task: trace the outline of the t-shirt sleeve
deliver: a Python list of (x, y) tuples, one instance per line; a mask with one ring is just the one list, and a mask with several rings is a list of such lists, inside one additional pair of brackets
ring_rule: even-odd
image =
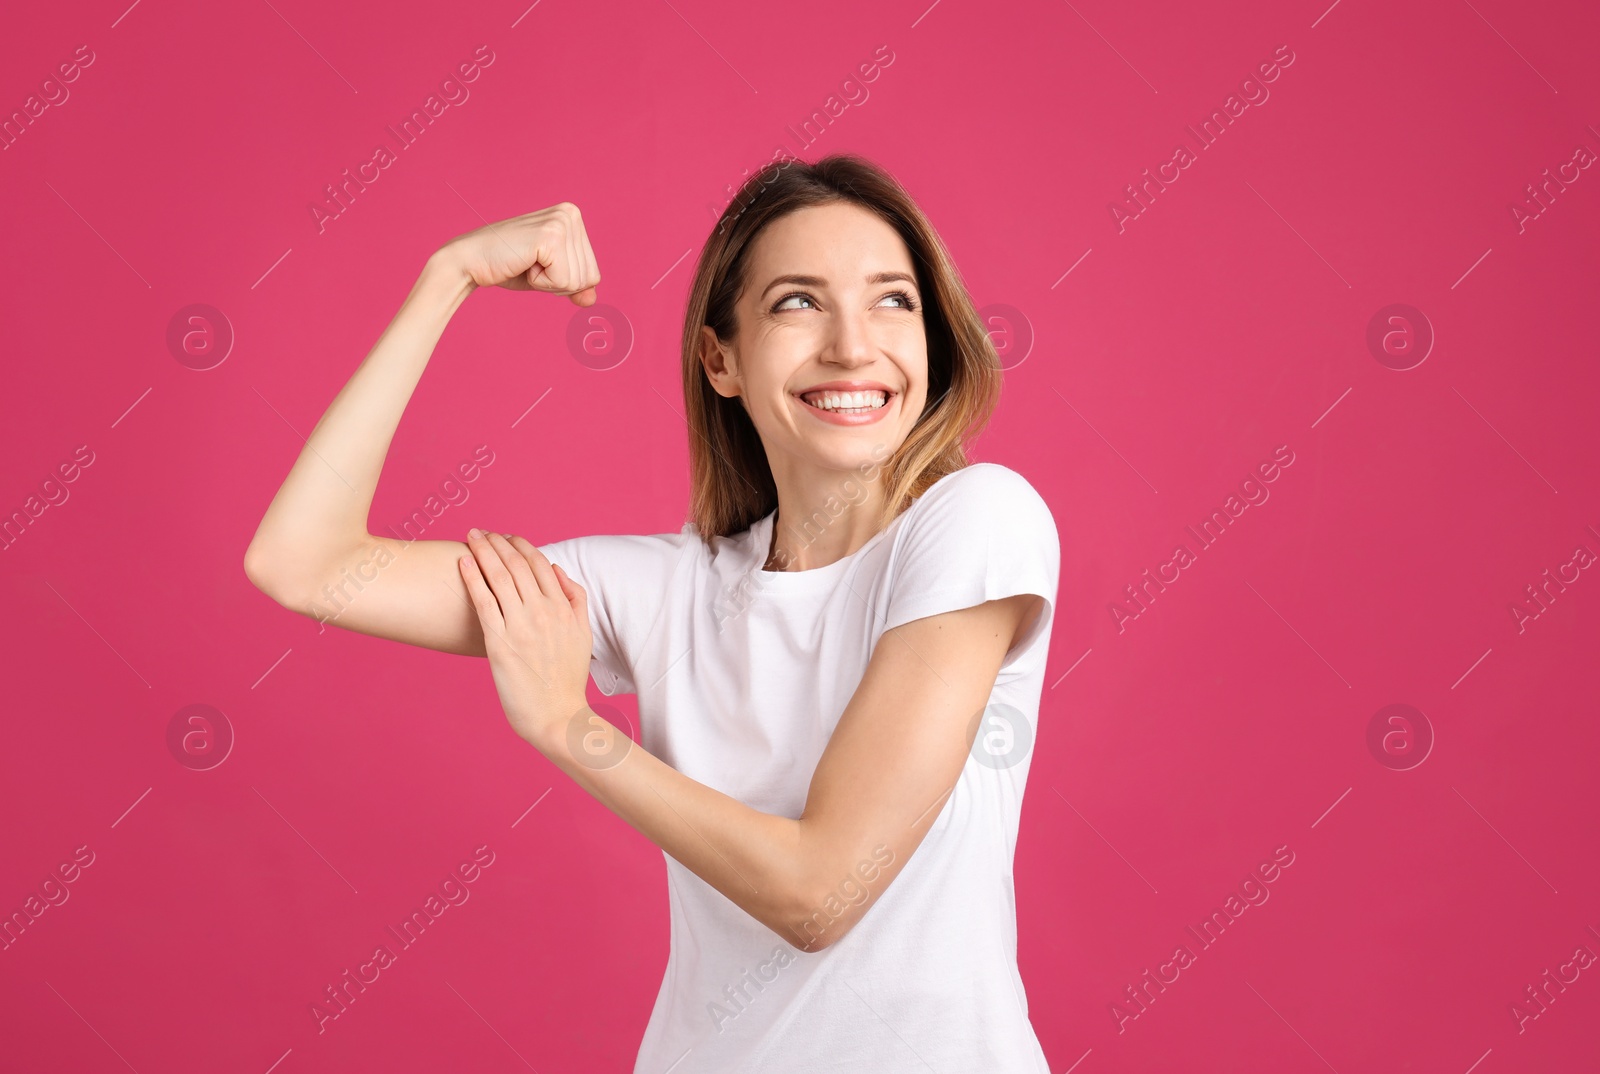
[(917, 619), (1022, 594), (1037, 594), (1045, 605), (1005, 656), (1004, 667), (1029, 654), (1048, 632), (1056, 602), (1060, 565), (1059, 535), (1048, 505), (1027, 480), (1011, 469), (994, 463), (975, 463), (940, 480), (906, 510), (913, 513), (898, 539), (887, 603), (884, 631)]
[(637, 692), (633, 669), (661, 612), (670, 581), (687, 540), (696, 539), (687, 533), (664, 535), (605, 535), (581, 536), (537, 546), (552, 563), (558, 564), (587, 594), (592, 641), (590, 672), (601, 692), (606, 695)]

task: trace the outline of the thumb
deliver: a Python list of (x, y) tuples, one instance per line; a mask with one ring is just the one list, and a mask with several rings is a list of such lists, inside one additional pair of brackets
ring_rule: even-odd
[(586, 591), (568, 576), (559, 564), (552, 563), (552, 568), (556, 573), (558, 581), (574, 612), (579, 615), (584, 623), (588, 623)]

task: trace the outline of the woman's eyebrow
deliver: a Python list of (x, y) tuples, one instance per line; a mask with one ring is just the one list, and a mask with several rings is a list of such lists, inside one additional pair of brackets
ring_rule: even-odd
[[(774, 278), (761, 292), (762, 297), (775, 288), (784, 284), (814, 287), (824, 287), (828, 284), (824, 278), (798, 274), (787, 274)], [(897, 271), (884, 271), (868, 276), (866, 282), (871, 285), (900, 281), (916, 286), (916, 281), (913, 276)]]

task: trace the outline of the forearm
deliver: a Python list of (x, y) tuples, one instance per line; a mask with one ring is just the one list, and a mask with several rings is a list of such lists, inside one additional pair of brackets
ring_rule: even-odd
[(380, 338), (313, 428), (304, 447), (264, 515), (247, 554), (247, 565), (258, 572), (291, 582), (331, 569), (335, 560), (365, 540), (369, 512), (382, 467), (401, 416), (450, 318), (475, 287), (466, 274), (438, 253), (429, 259), (415, 285)]
[[(673, 769), (587, 708), (574, 722), (554, 723), (530, 742), (577, 784), (659, 847), (745, 911), (796, 946), (806, 946), (800, 925), (813, 910), (813, 880), (823, 872), (818, 859), (822, 846), (803, 822), (758, 811)], [(598, 755), (590, 750), (597, 743), (604, 749)]]
[(524, 538), (472, 535), (458, 567), (480, 620), (500, 701), (513, 728), (590, 794), (753, 918), (802, 951), (827, 947), (855, 926), (909, 860), (961, 778), (1006, 649), (1017, 638), (1028, 598), (1018, 596), (921, 618), (886, 632), (897, 644), (878, 644), (811, 777), (804, 809), (794, 818), (764, 813), (676, 771), (595, 714), (584, 699), (594, 652), (589, 594)]

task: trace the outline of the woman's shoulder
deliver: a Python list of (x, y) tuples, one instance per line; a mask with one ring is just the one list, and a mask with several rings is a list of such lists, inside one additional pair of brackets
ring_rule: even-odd
[[(1042, 496), (1024, 476), (1009, 467), (993, 463), (973, 463), (939, 478), (902, 514), (903, 524), (890, 555), (886, 629), (919, 618), (1025, 593), (1042, 596), (1053, 607), (1060, 575), (1060, 539), (1051, 511)], [(1035, 626), (1026, 647), (1041, 628)]]
[(595, 567), (603, 566), (624, 572), (640, 574), (658, 574), (688, 554), (692, 554), (702, 542), (687, 525), (677, 533), (632, 534), (607, 533), (586, 534), (552, 542), (540, 547), (552, 561), (563, 555), (580, 559)]
[(1044, 498), (1022, 474), (1002, 464), (977, 461), (939, 478), (903, 512), (894, 542), (899, 556), (913, 560), (930, 556), (940, 561), (951, 558), (962, 561), (978, 555), (1008, 557), (1041, 554), (1052, 558), (1059, 555), (1060, 539), (1054, 516)]
[(1053, 518), (1043, 497), (1022, 474), (1002, 464), (990, 462), (974, 462), (939, 478), (908, 508), (907, 512), (976, 515), (981, 519), (1049, 521), (1053, 529)]

